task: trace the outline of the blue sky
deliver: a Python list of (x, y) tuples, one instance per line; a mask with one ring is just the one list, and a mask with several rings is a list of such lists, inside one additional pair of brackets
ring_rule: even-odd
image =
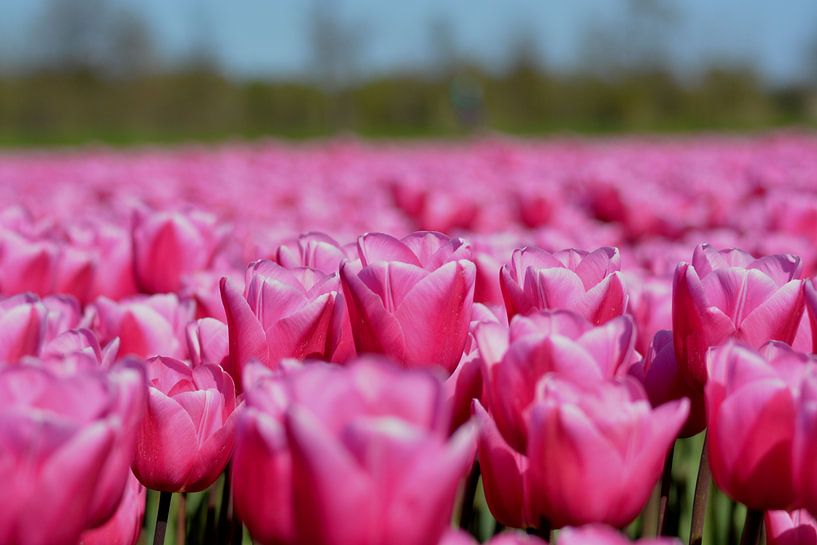
[[(446, 20), (458, 50), (490, 67), (501, 67), (522, 28), (534, 36), (540, 53), (553, 68), (571, 68), (581, 59), (582, 43), (593, 29), (606, 25), (622, 32), (627, 11), (625, 0), (335, 0), (107, 0), (111, 3), (129, 6), (148, 22), (164, 56), (180, 59), (194, 43), (206, 41), (223, 68), (236, 76), (270, 76), (285, 77), (306, 73), (310, 62), (309, 17), (314, 1), (323, 1), (345, 21), (364, 29), (359, 64), (368, 73), (425, 66), (434, 61), (434, 49), (429, 30), (434, 21)], [(711, 58), (726, 62), (753, 62), (770, 80), (784, 82), (802, 78), (806, 62), (804, 51), (817, 40), (817, 0), (664, 0), (680, 16), (668, 35), (668, 46), (674, 63), (682, 70), (693, 70)], [(19, 53), (34, 38), (27, 30), (46, 0), (2, 0), (0, 34), (5, 36), (0, 46)]]

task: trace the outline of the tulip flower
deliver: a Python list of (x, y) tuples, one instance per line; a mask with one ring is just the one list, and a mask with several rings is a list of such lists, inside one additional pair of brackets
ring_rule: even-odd
[(186, 329), (187, 349), (191, 362), (194, 367), (207, 363), (220, 365), (228, 355), (229, 338), (227, 324), (212, 318), (203, 318), (189, 324)]
[(0, 473), (6, 492), (0, 502), (0, 542), (10, 545), (76, 545), (82, 531), (102, 524), (115, 513), (122, 497), (133, 452), (132, 444), (127, 436), (144, 409), (144, 377), (137, 367), (117, 367), (118, 378), (96, 368), (83, 368), (58, 373), (33, 363), (0, 368)]
[(635, 348), (642, 354), (646, 354), (657, 331), (662, 330), (670, 330), (672, 326), (672, 279), (655, 277), (641, 278), (635, 276), (626, 278), (630, 295), (629, 312), (634, 320), (638, 334)]
[(473, 428), (466, 425), (449, 438), (447, 434), (450, 416), (441, 382), (432, 375), (420, 370), (403, 370), (385, 361), (363, 359), (342, 367), (319, 363), (262, 372), (255, 363), (245, 372), (246, 410), (241, 417), (233, 468), (233, 482), (236, 512), (247, 525), (254, 539), (263, 544), (311, 544), (422, 545), (438, 541), (448, 525), (459, 484), (473, 460)]
[(196, 319), (209, 318), (214, 318), (226, 323), (226, 316), (221, 296), (220, 286), (222, 278), (226, 277), (236, 281), (243, 279), (243, 271), (232, 270), (224, 271), (207, 270), (195, 272), (184, 277), (179, 293), (181, 298), (195, 301)]
[(78, 301), (74, 297), (66, 295), (53, 295), (42, 298), (42, 304), (47, 309), (44, 336), (44, 341), (48, 342), (64, 332), (82, 327), (87, 321), (83, 315), (82, 310)]
[[(136, 295), (137, 291), (134, 273), (133, 254), (130, 230), (121, 225), (106, 223), (95, 223), (90, 225), (83, 225), (70, 229), (67, 235), (71, 246), (82, 249), (85, 255), (72, 256), (64, 256), (58, 265), (57, 279), (59, 292), (66, 291), (59, 286), (75, 284), (80, 280), (84, 280), (86, 275), (91, 274), (89, 285), (84, 291), (85, 297), (80, 299), (83, 304), (102, 296), (117, 300)], [(70, 292), (76, 294), (77, 288)]]
[(22, 294), (3, 299), (0, 303), (0, 334), (2, 338), (0, 345), (0, 363), (17, 363), (25, 356), (33, 356), (38, 355), (46, 336), (47, 318), (48, 310), (37, 297), (29, 294)]
[(709, 347), (716, 346), (731, 338), (740, 340), (757, 349), (769, 340), (778, 340), (791, 344), (797, 331), (804, 305), (802, 281), (798, 280), (802, 269), (799, 258), (788, 255), (775, 255), (757, 259), (739, 250), (718, 251), (705, 243), (696, 247), (691, 264), (681, 263), (676, 270), (673, 287), (673, 331), (676, 356), (686, 379), (693, 387), (702, 388), (706, 381), (706, 352)]
[(792, 508), (797, 502), (792, 451), (796, 424), (798, 395), (805, 376), (815, 365), (807, 357), (778, 342), (767, 343), (759, 353), (735, 341), (711, 350), (708, 359), (709, 380), (705, 390), (707, 413), (709, 460), (714, 481), (729, 496), (755, 510), (776, 510)]
[(206, 268), (210, 263), (220, 241), (220, 236), (217, 229), (215, 217), (209, 214), (197, 211), (187, 213), (175, 212), (157, 212), (149, 214), (137, 214), (136, 220), (132, 235), (133, 243), (133, 254), (137, 283), (141, 290), (146, 293), (159, 293), (176, 292), (181, 288), (184, 275)]
[[(555, 373), (579, 382), (601, 381), (619, 375), (625, 375), (632, 361), (635, 332), (631, 319), (626, 316), (617, 317), (601, 326), (595, 327), (579, 315), (565, 311), (544, 311), (528, 316), (517, 316), (512, 320), (508, 334), (509, 344), (500, 361), (491, 366), (488, 354), (484, 358), (489, 365), (487, 373), (490, 409), (502, 434), (512, 447), (525, 453), (527, 441), (527, 421), (531, 404), (535, 398), (538, 381), (547, 374)], [(477, 332), (479, 342), (485, 336)], [(481, 342), (480, 349), (484, 350), (485, 342)]]
[(136, 434), (136, 458), (133, 465), (134, 473), (141, 483), (150, 488), (164, 492), (195, 492), (203, 490), (212, 484), (224, 469), (232, 453), (234, 440), (236, 398), (234, 385), (229, 375), (216, 365), (204, 364), (193, 369), (181, 361), (164, 357), (155, 357), (146, 362), (149, 390), (147, 412)]
[[(539, 538), (528, 535), (513, 533), (504, 533), (490, 539), (486, 545), (546, 545), (546, 542)], [(478, 542), (468, 534), (461, 531), (457, 531), (449, 530), (440, 541), (438, 545), (478, 545)]]
[(101, 526), (83, 532), (78, 545), (136, 545), (141, 532), (145, 508), (146, 490), (139, 482), (134, 475), (130, 473), (122, 500), (114, 516)]
[(28, 238), (8, 230), (0, 230), (0, 267), (3, 271), (3, 277), (0, 281), (0, 292), (6, 295), (11, 295), (28, 292), (43, 296), (53, 293), (56, 280), (56, 270), (59, 253), (59, 247), (53, 242)]
[(817, 286), (816, 288), (813, 279), (804, 283), (804, 295), (805, 307), (807, 311), (808, 321), (810, 326), (811, 338), (811, 345), (810, 349), (812, 353), (817, 353)]
[(636, 378), (644, 387), (650, 401), (655, 408), (669, 401), (685, 398), (690, 399), (690, 410), (689, 417), (679, 435), (683, 437), (690, 437), (702, 431), (706, 426), (706, 418), (705, 405), (703, 393), (689, 385), (684, 378), (675, 357), (672, 332), (664, 330), (656, 333), (643, 359), (630, 367), (630, 375)]
[(474, 410), (479, 428), (478, 457), (486, 502), (492, 515), (500, 523), (511, 528), (527, 528), (537, 526), (544, 515), (537, 510), (542, 503), (536, 501), (536, 489), (532, 487), (530, 465), (527, 457), (510, 447), (499, 432), (493, 420), (479, 402), (474, 401)]
[(269, 366), (275, 366), (284, 358), (312, 358), (341, 361), (351, 356), (351, 335), (336, 275), (328, 275), (316, 270), (304, 268), (289, 270), (269, 261), (259, 261), (250, 265), (247, 271), (246, 286), (243, 295), (230, 280), (222, 280), (221, 288), (229, 333), (229, 346), (228, 369), (236, 381), (240, 379), (245, 364), (255, 359)]
[(817, 545), (817, 522), (804, 508), (790, 512), (782, 511), (768, 511), (765, 516), (766, 539), (767, 545)]
[(348, 257), (345, 249), (331, 237), (322, 233), (310, 232), (282, 244), (277, 249), (275, 259), (278, 264), (287, 269), (306, 268), (317, 270), (325, 274), (330, 275), (338, 272), (341, 262)]
[(609, 527), (601, 525), (591, 525), (577, 528), (567, 528), (561, 531), (557, 545), (628, 545), (632, 543), (635, 545), (673, 545), (681, 543), (676, 539), (666, 538), (643, 539), (633, 542), (628, 539), (619, 532)]
[(473, 299), (475, 272), (474, 264), (468, 260), (470, 249), (462, 240), (448, 238), (438, 233), (418, 232), (399, 240), (381, 233), (372, 233), (362, 236), (358, 241), (359, 261), (345, 262), (341, 265), (341, 280), (351, 322), (357, 353), (378, 353), (386, 355), (408, 367), (438, 366), (450, 374), (459, 362), (466, 341)]
[[(817, 431), (817, 372), (813, 357), (809, 362), (805, 378), (800, 386), (800, 396), (797, 408), (797, 421), (794, 445), (794, 482), (797, 487), (798, 497), (800, 506), (805, 507), (812, 515), (817, 514), (817, 492), (813, 488), (817, 482), (817, 464), (814, 457), (817, 452), (817, 441), (814, 436)], [(781, 466), (788, 460), (779, 462)], [(796, 382), (791, 389), (796, 388)], [(784, 471), (783, 466), (779, 470)]]
[(159, 355), (180, 358), (187, 357), (186, 347), (185, 328), (194, 318), (194, 307), (192, 301), (181, 299), (171, 293), (146, 297), (138, 297), (118, 302), (103, 297), (98, 299), (93, 306), (95, 313), (95, 329), (104, 344), (118, 337), (120, 341), (120, 353), (124, 355), (129, 354), (143, 358)]
[(542, 512), (554, 527), (599, 523), (622, 527), (630, 523), (643, 508), (662, 472), (665, 457), (688, 415), (688, 400), (672, 401), (653, 410), (639, 384), (631, 379), (625, 379), (621, 383), (605, 382), (580, 386), (552, 374), (538, 383), (537, 400), (530, 409), (527, 456), (530, 466), (531, 488), (540, 496)]
[(509, 317), (545, 309), (560, 309), (573, 310), (597, 326), (625, 313), (629, 299), (620, 273), (620, 256), (617, 249), (605, 247), (589, 252), (571, 249), (553, 253), (534, 247), (526, 247), (514, 251), (511, 262), (503, 266), (500, 272), (500, 283)]

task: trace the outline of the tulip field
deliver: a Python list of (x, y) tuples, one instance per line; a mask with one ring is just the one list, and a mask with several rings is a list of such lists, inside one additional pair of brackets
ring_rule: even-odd
[(235, 143), (202, 147), (0, 152), (0, 545), (477, 545), (672, 545), (817, 545), (817, 311), (817, 136), (783, 132), (766, 136), (524, 140), (493, 137), (463, 142), (369, 143), (348, 138), (305, 144)]

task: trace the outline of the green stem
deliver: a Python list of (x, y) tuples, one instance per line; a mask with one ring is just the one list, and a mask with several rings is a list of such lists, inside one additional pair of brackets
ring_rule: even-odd
[(551, 524), (546, 518), (542, 517), (538, 526), (534, 528), (528, 528), (527, 531), (528, 534), (538, 537), (547, 543), (550, 543), (551, 533)]
[(747, 511), (740, 543), (742, 545), (759, 545), (762, 532), (764, 513), (762, 510), (748, 509)]
[(176, 523), (176, 545), (185, 545), (186, 541), (186, 528), (187, 520), (186, 522), (187, 497), (186, 493), (182, 493), (177, 497), (178, 501)]
[(707, 431), (702, 449), (700, 461), (695, 488), (690, 528), (689, 545), (701, 545), (703, 540), (703, 532), (706, 515), (708, 499), (711, 483), (711, 473), (707, 455), (708, 433)]
[(667, 512), (672, 484), (672, 469), (675, 446), (674, 442), (666, 456), (660, 487), (660, 491), (656, 530), (656, 536), (663, 536), (666, 532), (666, 526)]
[(168, 518), (172, 496), (172, 493), (168, 492), (161, 492), (158, 508), (156, 525), (154, 533), (153, 545), (163, 545), (164, 543), (167, 526)]
[(222, 493), (220, 502), (218, 522), (218, 543), (227, 543), (231, 533), (230, 510), (231, 495), (230, 484), (230, 467), (229, 463), (224, 472), (223, 477)]
[(459, 521), (459, 525), (462, 530), (470, 532), (473, 524), (475, 512), (474, 506), (474, 502), (480, 476), (480, 470), (479, 463), (475, 462), (472, 467), (466, 482), (463, 495)]

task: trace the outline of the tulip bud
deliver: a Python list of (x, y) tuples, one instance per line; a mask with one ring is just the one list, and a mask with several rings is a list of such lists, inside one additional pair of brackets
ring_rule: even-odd
[(147, 413), (136, 435), (136, 458), (132, 468), (139, 481), (149, 488), (165, 492), (198, 492), (210, 486), (223, 471), (232, 453), (234, 439), (236, 398), (232, 378), (217, 365), (204, 364), (192, 369), (181, 361), (170, 358), (157, 357), (146, 361), (149, 390)]
[(790, 508), (796, 504), (795, 478), (792, 467), (792, 454), (796, 420), (796, 407), (800, 389), (806, 375), (814, 366), (807, 356), (797, 353), (782, 343), (770, 342), (759, 352), (741, 344), (731, 342), (710, 351), (708, 358), (708, 382), (705, 391), (707, 412), (709, 460), (714, 481), (728, 496), (754, 510), (776, 510)]
[(537, 310), (557, 310), (561, 309), (574, 311), (597, 326), (625, 313), (629, 299), (620, 273), (620, 256), (617, 249), (606, 247), (590, 252), (568, 249), (553, 254), (535, 247), (526, 247), (514, 251), (511, 262), (503, 266), (500, 272), (500, 282), (509, 318), (519, 314), (527, 314)]
[(676, 270), (673, 287), (673, 332), (676, 357), (686, 379), (691, 386), (701, 389), (706, 382), (706, 353), (708, 348), (721, 344), (731, 337), (740, 340), (757, 349), (769, 340), (778, 340), (791, 344), (797, 331), (804, 305), (802, 280), (798, 280), (802, 269), (799, 258), (788, 255), (776, 255), (757, 259), (739, 250), (725, 250), (720, 252), (703, 243), (696, 248), (691, 264), (681, 263)]
[(341, 267), (341, 278), (357, 352), (385, 354), (408, 367), (437, 366), (451, 374), (459, 361), (466, 341), (473, 299), (475, 272), (474, 264), (466, 259), (471, 255), (468, 247), (461, 239), (450, 239), (441, 234), (418, 232), (400, 240), (384, 234), (372, 233), (362, 236), (358, 242), (360, 261), (344, 263)]

